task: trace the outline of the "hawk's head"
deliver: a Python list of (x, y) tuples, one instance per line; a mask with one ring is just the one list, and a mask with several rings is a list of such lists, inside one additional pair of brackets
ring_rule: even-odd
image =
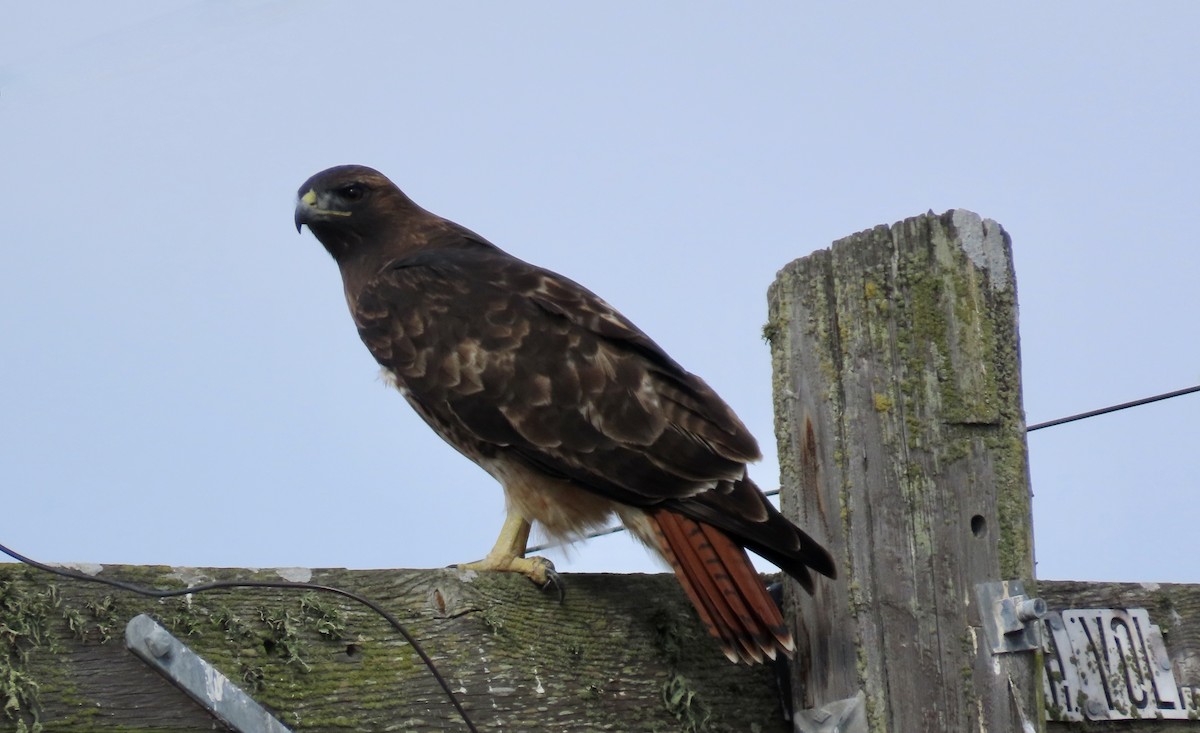
[(339, 260), (382, 232), (394, 231), (397, 218), (411, 215), (419, 210), (407, 196), (387, 178), (376, 170), (361, 165), (345, 165), (327, 169), (309, 178), (299, 189), (294, 220), (298, 233), (305, 224), (331, 254)]

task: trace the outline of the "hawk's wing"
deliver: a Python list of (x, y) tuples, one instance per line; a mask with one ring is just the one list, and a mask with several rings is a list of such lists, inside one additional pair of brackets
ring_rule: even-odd
[(830, 575), (833, 564), (822, 548), (780, 516), (746, 477), (745, 464), (760, 457), (756, 442), (735, 414), (700, 378), (684, 370), (652, 340), (599, 297), (570, 280), (481, 244), (477, 247), (431, 248), (392, 262), (359, 296), (354, 316), (361, 335), (376, 359), (393, 373), (418, 411), (445, 439), (469, 457), (514, 459), (554, 477), (565, 478), (623, 504), (667, 508), (720, 527), (810, 587), (806, 565)]
[(494, 250), (441, 250), (429, 250), (395, 262), (359, 296), (356, 317), (361, 335), (377, 360), (395, 373), (411, 397), (434, 417), (452, 442), (472, 441), (472, 452), (512, 452), (544, 470), (614, 494), (612, 498), (637, 505), (657, 504), (664, 499), (687, 497), (743, 476), (745, 462), (758, 458), (757, 444), (731, 410), (698, 378), (683, 370), (643, 333), (595, 295), (575, 283)]

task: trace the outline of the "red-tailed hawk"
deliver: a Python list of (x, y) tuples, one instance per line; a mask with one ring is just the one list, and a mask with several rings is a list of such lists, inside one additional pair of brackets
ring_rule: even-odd
[(793, 649), (792, 636), (753, 568), (744, 547), (758, 553), (811, 590), (811, 570), (834, 578), (834, 565), (827, 551), (776, 511), (747, 475), (746, 464), (761, 457), (756, 442), (736, 415), (700, 378), (686, 371), (631, 322), (595, 294), (571, 280), (515, 258), (466, 228), (421, 209), (381, 173), (363, 166), (340, 166), (318, 173), (301, 186), (294, 219), (298, 230), (306, 224), (339, 265), (350, 311), (364, 343), (411, 406), (445, 440), (492, 475), (504, 488), (508, 514), (497, 543), (485, 559), (461, 567), (519, 572), (544, 585), (554, 569), (543, 557), (524, 558), (531, 522), (539, 522), (550, 537), (566, 541), (604, 523), (614, 514), (643, 542), (669, 563), (702, 619), (731, 660), (758, 661)]

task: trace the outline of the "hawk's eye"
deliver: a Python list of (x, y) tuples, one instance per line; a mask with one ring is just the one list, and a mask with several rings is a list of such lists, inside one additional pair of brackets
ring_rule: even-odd
[(340, 195), (344, 198), (351, 201), (356, 201), (362, 198), (366, 191), (366, 187), (358, 183), (351, 183), (339, 189)]

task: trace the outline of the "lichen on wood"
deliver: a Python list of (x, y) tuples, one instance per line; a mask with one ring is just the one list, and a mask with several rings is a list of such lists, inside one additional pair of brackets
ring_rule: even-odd
[[(939, 215), (928, 214), (855, 234), (783, 268), (769, 292), (779, 449), (785, 512), (833, 550), (842, 575), (838, 582), (819, 581), (816, 596), (793, 595), (797, 616), (802, 619), (798, 707), (813, 707), (865, 691), (871, 730), (962, 730), (1017, 725), (1007, 714), (1008, 686), (972, 644), (970, 655), (957, 642), (978, 614), (971, 601), (976, 582), (1020, 578), (1033, 590), (1032, 546), (1016, 320), (1016, 298), (1009, 240), (998, 225), (961, 210)], [(1040, 707), (1040, 685), (1023, 684), (1020, 704), (1034, 720)], [(1032, 678), (1029, 664), (1016, 678)]]
[[(0, 565), (0, 629), (14, 629), (17, 666), (8, 687), (16, 701), (0, 720), (0, 731), (43, 727), (56, 731), (208, 730), (214, 722), (208, 714), (123, 648), (124, 623), (139, 613), (148, 613), (296, 731), (465, 730), (460, 720), (412, 649), (376, 614), (346, 599), (303, 591), (252, 589), (199, 594), (158, 601), (78, 581), (58, 579), (15, 565)], [(312, 570), (312, 582), (342, 587), (384, 604), (420, 639), (481, 730), (632, 730), (783, 733), (775, 678), (768, 668), (731, 665), (703, 630), (672, 575), (566, 575), (567, 597), (561, 605), (521, 577), (451, 570), (352, 571)], [(108, 566), (100, 574), (156, 587), (180, 587), (180, 580), (281, 579), (275, 571)]]

